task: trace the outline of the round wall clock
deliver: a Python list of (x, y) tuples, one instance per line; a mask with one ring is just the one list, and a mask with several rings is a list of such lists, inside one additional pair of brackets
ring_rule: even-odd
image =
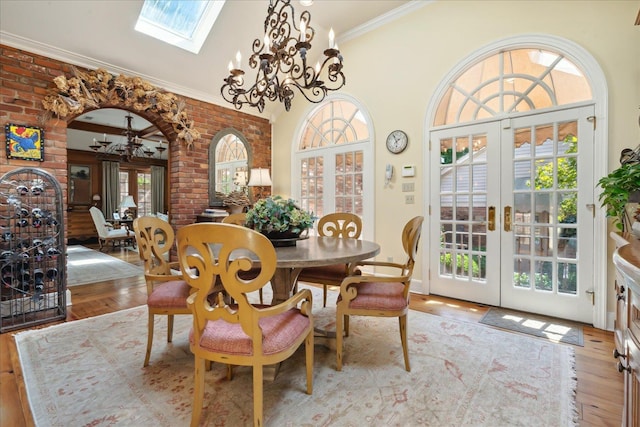
[(406, 149), (408, 144), (408, 136), (404, 131), (400, 130), (393, 130), (388, 136), (386, 142), (386, 146), (389, 151), (394, 154), (400, 153)]

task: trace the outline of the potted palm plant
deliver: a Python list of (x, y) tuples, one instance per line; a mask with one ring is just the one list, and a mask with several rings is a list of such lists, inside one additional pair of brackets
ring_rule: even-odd
[[(614, 224), (619, 231), (624, 232), (631, 230), (631, 222), (628, 207), (629, 203), (636, 203), (640, 202), (640, 145), (636, 153), (637, 160), (632, 159), (623, 163), (620, 167), (599, 180), (598, 184), (602, 190), (599, 199), (603, 207), (606, 207), (607, 212), (607, 216), (614, 218)], [(627, 150), (623, 150), (624, 155)]]

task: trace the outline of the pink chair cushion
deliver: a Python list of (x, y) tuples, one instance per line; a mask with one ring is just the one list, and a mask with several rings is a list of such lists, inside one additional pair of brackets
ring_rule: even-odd
[(313, 282), (317, 281), (323, 283), (329, 281), (340, 283), (346, 276), (346, 268), (345, 264), (336, 264), (332, 265), (315, 267), (310, 267), (303, 269), (299, 276), (298, 280)]
[[(263, 355), (274, 354), (287, 349), (303, 334), (310, 324), (309, 318), (300, 313), (299, 309), (293, 309), (280, 314), (260, 319), (259, 324), (263, 332)], [(238, 355), (253, 355), (252, 341), (243, 331), (240, 324), (230, 323), (223, 320), (207, 321), (200, 343), (200, 347), (211, 352)], [(193, 342), (193, 329), (190, 334), (190, 342)]]
[[(349, 307), (353, 309), (390, 310), (401, 310), (408, 306), (408, 301), (403, 295), (404, 284), (397, 282), (366, 282), (357, 284), (357, 295), (355, 299), (350, 302)], [(342, 298), (338, 296), (338, 302)]]
[(154, 308), (187, 308), (186, 299), (189, 297), (190, 289), (189, 285), (183, 280), (178, 280), (176, 281), (169, 281), (155, 286), (152, 293), (147, 300), (147, 306)]

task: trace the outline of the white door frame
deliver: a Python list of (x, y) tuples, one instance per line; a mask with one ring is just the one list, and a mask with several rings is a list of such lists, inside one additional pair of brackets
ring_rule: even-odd
[[(523, 34), (517, 36), (500, 40), (480, 48), (462, 60), (445, 75), (431, 97), (425, 116), (423, 146), (430, 149), (423, 150), (423, 168), (428, 171), (431, 156), (440, 154), (430, 148), (430, 136), (438, 104), (452, 81), (470, 65), (497, 53), (501, 50), (534, 47), (560, 52), (576, 64), (583, 70), (592, 90), (596, 123), (594, 139), (595, 148), (594, 152), (593, 179), (594, 200), (598, 200), (597, 178), (606, 175), (608, 168), (608, 90), (605, 76), (600, 66), (590, 53), (576, 43), (557, 36), (545, 34)], [(607, 322), (607, 306), (608, 288), (607, 284), (609, 260), (606, 212), (603, 208), (598, 208), (594, 226), (594, 261), (595, 293), (593, 326), (597, 328), (612, 330), (612, 325)], [(429, 295), (431, 270), (438, 267), (430, 265), (429, 252), (438, 248), (430, 248), (422, 251), (423, 275), (422, 292)], [(430, 189), (430, 181), (429, 174), (424, 174), (424, 189)], [(432, 242), (428, 226), (423, 230), (427, 233), (423, 238), (423, 242)], [(431, 200), (428, 194), (424, 200)], [(431, 208), (427, 210), (431, 218)]]

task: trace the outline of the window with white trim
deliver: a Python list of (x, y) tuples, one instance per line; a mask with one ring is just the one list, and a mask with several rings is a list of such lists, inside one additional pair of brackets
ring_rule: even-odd
[(362, 217), (364, 224), (373, 223), (373, 165), (372, 126), (367, 114), (354, 101), (337, 97), (325, 102), (310, 112), (302, 128), (294, 156), (293, 183), (294, 193), (302, 208), (311, 211), (318, 217), (335, 212), (352, 212)]

